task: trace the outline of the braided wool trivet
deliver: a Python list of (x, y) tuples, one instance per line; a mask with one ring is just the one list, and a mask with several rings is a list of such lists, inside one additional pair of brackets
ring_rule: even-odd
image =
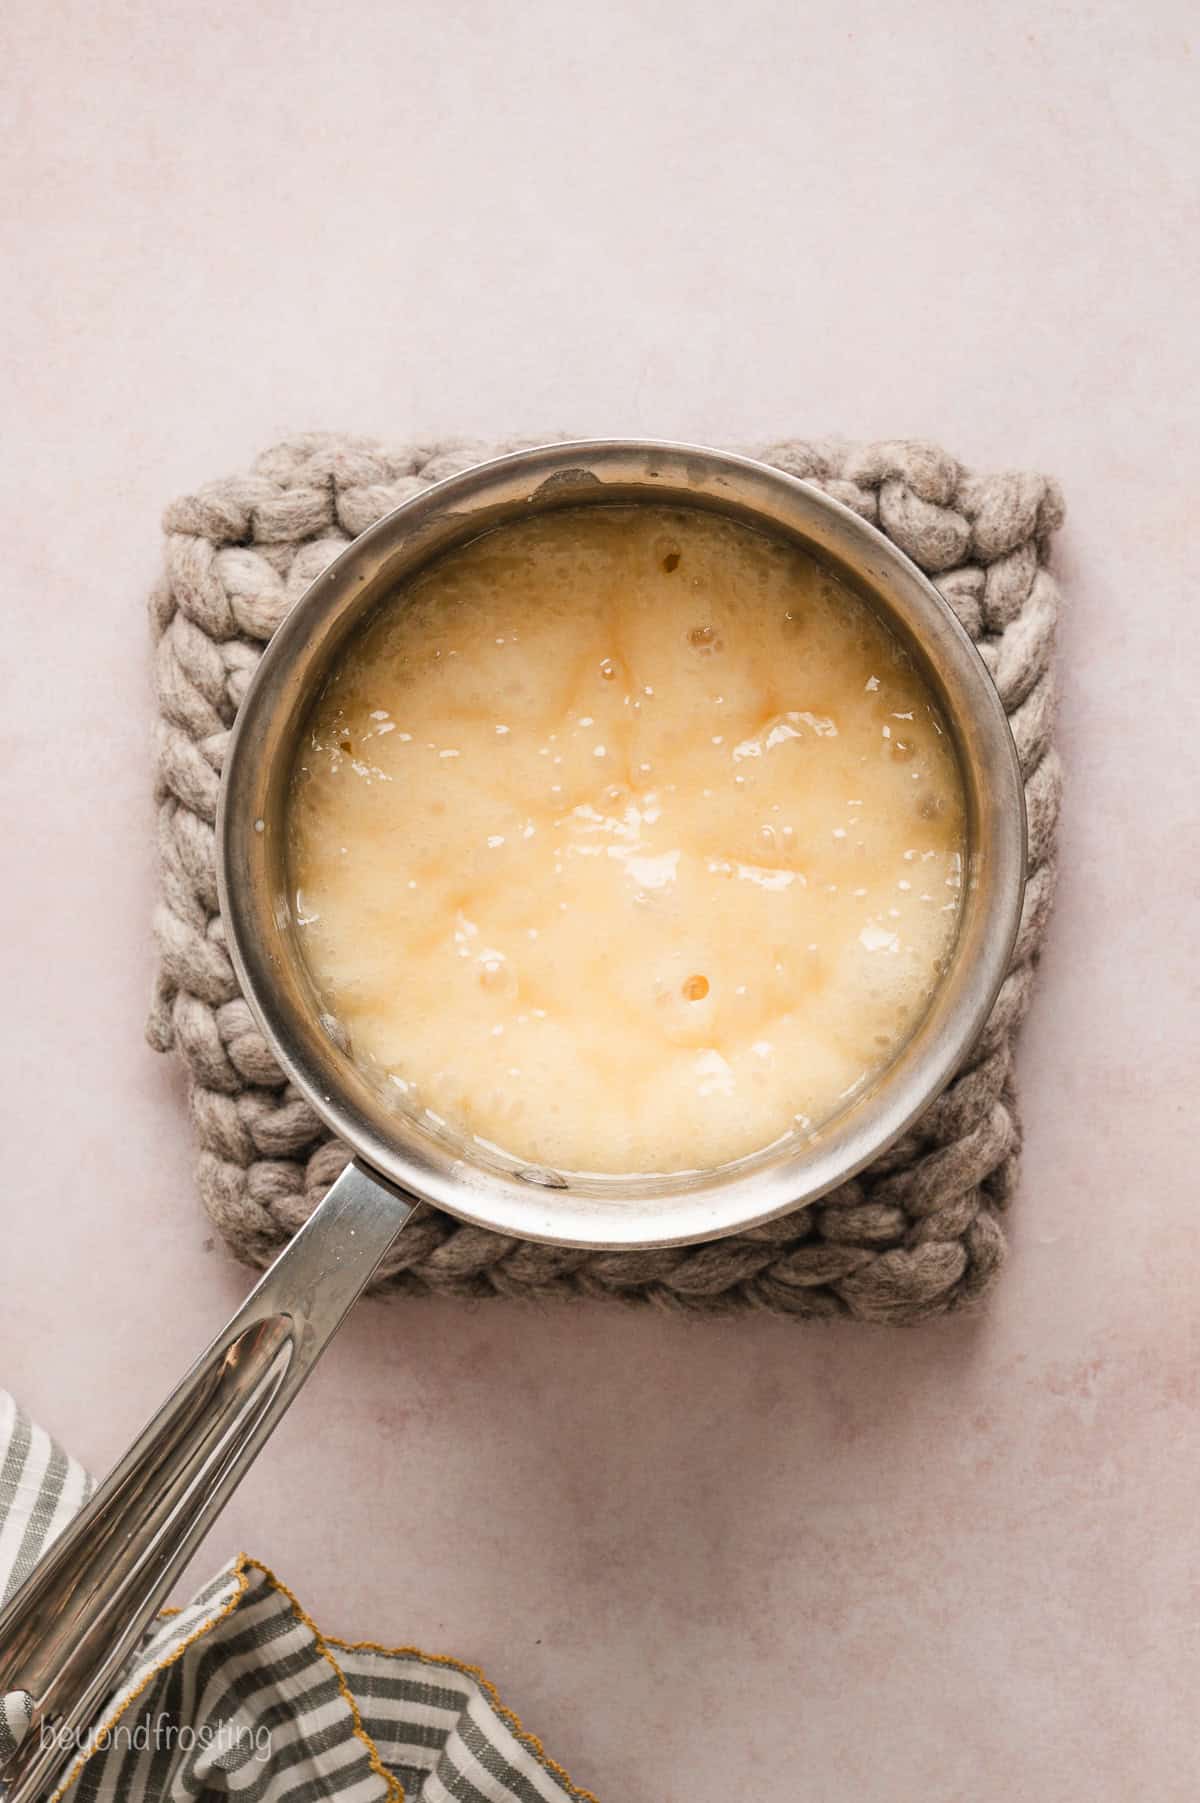
[[(1059, 594), (1044, 560), (1064, 510), (1056, 483), (1031, 473), (973, 476), (937, 446), (905, 440), (864, 446), (787, 440), (756, 454), (825, 490), (880, 527), (933, 578), (984, 655), (1008, 712), (1025, 775), (1031, 877), (1012, 967), (985, 1031), (964, 1069), (906, 1138), (857, 1179), (823, 1200), (750, 1232), (699, 1246), (644, 1252), (586, 1252), (519, 1242), (422, 1209), (381, 1271), (379, 1291), (471, 1297), (605, 1295), (699, 1313), (758, 1308), (804, 1317), (846, 1314), (873, 1321), (909, 1322), (977, 1300), (997, 1272), (1006, 1247), (1000, 1220), (1015, 1186), (1020, 1136), (1012, 1079), (1013, 1037), (1027, 1009), (1051, 895), (1061, 774), (1051, 739), (1054, 708), (1053, 643)], [(213, 484), (166, 509), (166, 578), (151, 600), (161, 721), (156, 765), (162, 900), (156, 919), (160, 965), (148, 1036), (158, 1050), (178, 1049), (188, 1066), (201, 1195), (212, 1220), (239, 1258), (264, 1266), (308, 1216), (349, 1156), (281, 1075), (238, 992), (224, 946), (214, 873), (214, 820), (222, 755), (235, 714), (262, 649), (294, 601), (349, 540), (407, 497), (497, 451), (479, 444), (389, 448), (370, 439), (324, 434), (293, 438), (261, 456), (250, 474)]]

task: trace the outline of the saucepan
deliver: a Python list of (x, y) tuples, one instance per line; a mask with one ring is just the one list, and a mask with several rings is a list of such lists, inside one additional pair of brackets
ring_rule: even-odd
[[(740, 1231), (817, 1198), (850, 1177), (898, 1137), (953, 1075), (985, 1021), (1006, 971), (1022, 905), (1026, 833), (1021, 776), (1004, 712), (983, 662), (937, 590), (893, 544), (855, 514), (811, 486), (754, 460), (679, 443), (616, 440), (567, 443), (526, 450), (474, 467), (409, 500), (352, 543), (300, 600), (268, 646), (241, 708), (225, 761), (217, 831), (220, 898), (228, 949), (244, 994), (283, 1071), (354, 1156), (319, 1206), (0, 1616), (0, 1693), (23, 1690), (32, 1698), (33, 1726), (0, 1773), (6, 1803), (29, 1803), (53, 1775), (55, 1733), (85, 1727), (111, 1689), (118, 1669), (414, 1210), (424, 1201), (498, 1233), (573, 1247), (628, 1249), (689, 1243)], [(586, 1176), (528, 1165), (415, 1112), (404, 1113), (358, 1069), (312, 986), (294, 936), (284, 821), (290, 768), (306, 716), (343, 646), (385, 595), (435, 557), (499, 525), (550, 509), (610, 504), (678, 505), (717, 512), (805, 547), (833, 568), (902, 640), (930, 685), (955, 743), (968, 803), (965, 881), (958, 937), (924, 1021), (877, 1080), (823, 1127), (721, 1168), (653, 1178)]]

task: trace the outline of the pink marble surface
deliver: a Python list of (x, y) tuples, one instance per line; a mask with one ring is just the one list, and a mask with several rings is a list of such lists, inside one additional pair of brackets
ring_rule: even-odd
[(274, 1565), (330, 1631), (419, 1643), (480, 1662), (576, 1777), (607, 1799), (711, 1803), (1191, 1800), (1196, 1794), (1197, 1209), (1192, 1121), (1197, 1079), (1195, 644), (1197, 115), (1188, 8), (1161, 0), (1140, 17), (1117, 4), (794, 8), (616, 0), (610, 7), (343, 4), (13, 0), (6, 60), (4, 487), (6, 597), (0, 788), (7, 877), (0, 888), (5, 1124), (0, 1380), (95, 1468), (108, 1464), (244, 1288), (197, 1209), (179, 1077), (142, 1045), (152, 887), (148, 659), (143, 613), (162, 501), (291, 430), (331, 425), (384, 433), (630, 431), (734, 441), (804, 431), (938, 436), (979, 466), (1041, 465), (1067, 486), (1063, 876), (1039, 1002), (1021, 1051), (1029, 1145), (1010, 1267), (988, 1315), (907, 1332), (808, 1331), (770, 1320), (708, 1326), (590, 1307), (362, 1306), (204, 1551), (209, 1567), (242, 1544)]

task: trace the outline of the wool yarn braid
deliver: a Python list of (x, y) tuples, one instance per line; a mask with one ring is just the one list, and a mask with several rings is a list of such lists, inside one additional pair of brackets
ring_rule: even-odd
[[(735, 1237), (684, 1248), (621, 1253), (539, 1246), (482, 1230), (427, 1207), (401, 1236), (375, 1284), (378, 1292), (473, 1298), (607, 1296), (701, 1314), (759, 1309), (805, 1318), (845, 1315), (876, 1322), (910, 1322), (975, 1302), (991, 1284), (1005, 1255), (1003, 1220), (1015, 1186), (1021, 1134), (1013, 1084), (1013, 1040), (1027, 1009), (1052, 892), (1061, 770), (1051, 739), (1054, 713), (1053, 641), (1060, 596), (1045, 559), (1064, 512), (1057, 484), (1035, 473), (970, 474), (937, 445), (909, 440), (856, 445), (790, 440), (755, 451), (768, 462), (823, 489), (882, 529), (932, 577), (985, 658), (1004, 703), (1020, 755), (1028, 807), (1030, 880), (1012, 965), (986, 1028), (965, 1066), (907, 1136), (859, 1177), (817, 1203)], [(215, 878), (214, 821), (222, 759), (234, 718), (262, 649), (296, 599), (353, 537), (421, 489), (497, 451), (479, 444), (389, 446), (364, 438), (323, 434), (295, 437), (261, 455), (249, 473), (209, 485), (166, 508), (166, 576), (151, 598), (158, 698), (157, 805), (162, 898), (156, 917), (159, 968), (148, 1033), (155, 1048), (178, 1051), (188, 1068), (201, 1197), (214, 1224), (240, 1259), (264, 1267), (309, 1215), (349, 1157), (279, 1070), (238, 990), (225, 946)]]

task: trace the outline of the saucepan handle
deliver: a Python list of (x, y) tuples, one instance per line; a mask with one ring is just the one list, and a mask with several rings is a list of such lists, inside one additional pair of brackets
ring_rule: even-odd
[(353, 1163), (337, 1179), (318, 1208), (0, 1614), (0, 1695), (27, 1692), (33, 1711), (30, 1727), (0, 1769), (0, 1803), (33, 1803), (65, 1760), (61, 1748), (90, 1726), (128, 1657), (204, 1535), (240, 1481), (417, 1205)]

